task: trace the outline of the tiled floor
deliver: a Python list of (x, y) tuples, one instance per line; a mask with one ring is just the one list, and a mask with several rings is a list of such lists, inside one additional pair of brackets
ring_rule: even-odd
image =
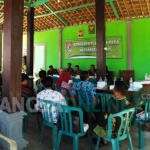
[[(25, 148), (22, 150), (52, 150), (51, 143), (51, 129), (47, 127), (45, 129), (44, 135), (44, 139), (43, 143), (40, 143), (39, 136), (40, 138), (40, 133), (38, 128), (37, 123), (34, 117), (35, 116), (31, 117), (29, 121), (30, 123), (28, 130), (28, 133), (24, 133), (24, 137), (29, 143), (29, 145)], [(131, 137), (133, 142), (134, 150), (138, 150), (138, 130), (136, 125), (133, 125), (131, 128)], [(63, 137), (60, 148), (60, 150), (72, 150), (72, 142), (70, 141), (65, 137)], [(80, 138), (79, 143), (79, 150), (88, 150), (88, 146), (87, 137), (82, 137), (84, 138)], [(145, 146), (144, 150), (150, 150), (150, 132), (145, 132)], [(122, 150), (128, 150), (128, 141), (126, 140), (122, 142), (123, 147)], [(107, 146), (100, 147), (101, 150), (112, 150), (110, 142)], [(93, 147), (94, 149), (94, 144)]]

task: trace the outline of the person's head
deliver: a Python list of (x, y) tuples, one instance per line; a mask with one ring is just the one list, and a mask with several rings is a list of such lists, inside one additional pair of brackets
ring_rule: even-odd
[(67, 83), (69, 83), (67, 82), (71, 79), (71, 75), (67, 72), (62, 72), (60, 75), (58, 80), (56, 84), (57, 86), (61, 86), (61, 84), (63, 81)]
[(53, 88), (53, 79), (50, 77), (44, 77), (42, 81), (42, 83), (45, 89), (46, 88)]
[(53, 66), (51, 64), (49, 67), (50, 72), (51, 71), (53, 70)]
[(117, 99), (120, 99), (125, 96), (128, 90), (128, 88), (127, 84), (123, 81), (118, 80), (115, 82), (115, 86), (113, 91), (114, 95)]
[(21, 85), (28, 86), (28, 80), (29, 78), (27, 74), (23, 73), (22, 72)]
[(90, 67), (90, 70), (94, 70), (95, 69), (95, 65), (92, 64)]
[(80, 75), (80, 79), (83, 81), (88, 81), (89, 80), (89, 76), (88, 71), (81, 71)]
[(76, 65), (75, 67), (75, 71), (79, 71), (79, 65)]
[(40, 79), (44, 79), (42, 78), (46, 77), (46, 71), (45, 70), (41, 70), (39, 73), (39, 74)]
[(68, 63), (67, 66), (69, 69), (71, 67), (71, 63)]

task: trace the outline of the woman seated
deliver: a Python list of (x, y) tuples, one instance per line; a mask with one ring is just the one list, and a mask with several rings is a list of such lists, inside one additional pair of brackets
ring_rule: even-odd
[(90, 82), (89, 81), (89, 76), (88, 71), (81, 71), (80, 76), (80, 80), (82, 81), (76, 82), (75, 82), (72, 88), (71, 94), (73, 98), (77, 100), (77, 98), (76, 98), (78, 93), (76, 92), (81, 91), (85, 91), (89, 92), (87, 102), (88, 100), (89, 105), (93, 104), (92, 103), (91, 100), (93, 100), (93, 97), (94, 99), (96, 93), (94, 87), (94, 85)]
[[(120, 112), (121, 111), (130, 107), (131, 107), (131, 105), (129, 101), (127, 100), (125, 95), (126, 95), (128, 88), (128, 87), (125, 83), (124, 81), (117, 81), (116, 80), (115, 85), (113, 92), (115, 97), (115, 99), (110, 99), (108, 104), (109, 106), (110, 104), (109, 111), (107, 106), (107, 110), (108, 111), (99, 113), (97, 121), (98, 124), (97, 125), (94, 129), (94, 131), (97, 135), (101, 137), (105, 137), (107, 135), (108, 127), (108, 119), (109, 115)], [(112, 138), (115, 138), (117, 134), (118, 129), (120, 125), (120, 120), (119, 118), (115, 118), (117, 119), (113, 121), (113, 124), (112, 129), (113, 127), (112, 134)], [(103, 140), (101, 140), (101, 142), (103, 145), (107, 144), (107, 142)], [(113, 106), (115, 106), (116, 103), (118, 103), (118, 107), (114, 108)], [(93, 142), (96, 143), (96, 138), (95, 139), (94, 137)], [(112, 103), (115, 105), (111, 105)]]
[[(62, 72), (60, 75), (60, 76), (56, 84), (56, 86), (65, 88), (69, 90), (70, 91), (71, 91), (72, 85), (67, 82), (71, 79), (71, 75), (67, 72)], [(66, 98), (68, 96), (65, 90), (61, 90), (62, 95)]]

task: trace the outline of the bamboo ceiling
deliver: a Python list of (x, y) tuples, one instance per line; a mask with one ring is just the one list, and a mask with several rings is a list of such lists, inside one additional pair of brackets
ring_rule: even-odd
[[(29, 7), (35, 7), (35, 12), (34, 21), (35, 31), (47, 30), (55, 28), (63, 28), (67, 26), (79, 25), (84, 24), (94, 24), (95, 22), (95, 0), (32, 0), (25, 0), (24, 6), (24, 20), (23, 29), (26, 30), (27, 28), (27, 12)], [(146, 18), (150, 17), (150, 0), (105, 0), (105, 15), (106, 21), (128, 20), (130, 19), (139, 18)], [(0, 25), (1, 29), (3, 27), (4, 17), (3, 11), (4, 9), (4, 5), (3, 0), (0, 0)]]

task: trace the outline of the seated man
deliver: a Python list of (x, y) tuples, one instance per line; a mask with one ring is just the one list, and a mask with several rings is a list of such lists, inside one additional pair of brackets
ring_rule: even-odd
[(41, 84), (42, 79), (45, 77), (46, 77), (46, 71), (45, 70), (41, 70), (39, 73), (40, 80), (39, 78), (36, 82), (36, 84)]
[[(23, 73), (22, 74), (21, 87), (21, 93), (27, 95), (28, 97), (32, 97), (35, 96), (34, 90), (28, 86), (28, 82), (29, 78), (27, 74)], [(34, 108), (35, 101), (33, 99), (31, 102), (31, 106), (30, 104), (31, 108)], [(25, 112), (27, 109), (26, 108), (26, 104), (25, 102), (24, 108)], [(25, 101), (27, 100), (26, 98)]]
[[(101, 137), (101, 142), (103, 145), (107, 145), (107, 141), (103, 140), (102, 136), (103, 137), (105, 137), (107, 135), (108, 129), (108, 119), (111, 114), (114, 114), (122, 111), (123, 110), (130, 108), (135, 107), (133, 103), (132, 105), (128, 100), (127, 101), (126, 94), (128, 90), (128, 87), (124, 81), (121, 81), (119, 80), (115, 82), (115, 86), (113, 91), (115, 98), (110, 98), (107, 104), (106, 106), (106, 104), (99, 107), (101, 111), (103, 109), (100, 107), (106, 107), (106, 110), (103, 112), (98, 112), (96, 116), (97, 116), (97, 124), (95, 128), (94, 127), (94, 132), (99, 136)], [(113, 122), (112, 123), (113, 130), (112, 131), (112, 138), (116, 138), (118, 131), (119, 126), (120, 128), (120, 122), (121, 124), (120, 118), (115, 118)], [(97, 139), (94, 138), (93, 141), (96, 144)], [(116, 106), (118, 107), (113, 107)]]
[(90, 77), (91, 76), (95, 76), (96, 74), (96, 70), (94, 65), (93, 64), (90, 66), (90, 70), (88, 72)]
[(72, 75), (73, 75), (74, 71), (72, 67), (71, 69), (71, 63), (68, 63), (67, 66), (68, 67), (64, 70), (67, 72)]
[[(38, 101), (43, 100), (52, 101), (56, 103), (58, 103), (62, 105), (67, 105), (65, 99), (60, 92), (54, 91), (53, 88), (53, 79), (50, 77), (45, 77), (42, 81), (42, 83), (45, 89), (39, 93), (37, 95), (37, 102), (35, 106), (36, 110), (39, 111), (41, 109), (40, 104), (40, 102)], [(58, 113), (53, 110), (52, 113), (54, 123), (57, 123), (58, 119), (57, 121), (58, 116), (57, 118)]]
[(57, 74), (59, 74), (57, 70), (52, 68), (54, 67), (51, 65), (50, 64), (49, 69), (47, 72), (48, 75), (53, 76), (55, 74), (59, 75)]
[(22, 93), (27, 95), (30, 96), (34, 96), (34, 90), (28, 86), (28, 82), (29, 78), (27, 74), (23, 73), (22, 74), (21, 87), (21, 91)]
[(75, 68), (73, 76), (74, 75), (75, 76), (80, 75), (81, 69), (80, 71), (79, 65), (76, 65)]
[(46, 71), (45, 70), (41, 70), (39, 73), (40, 80), (39, 78), (36, 82), (37, 89), (37, 93), (38, 93), (43, 89), (42, 84), (41, 82), (44, 77), (46, 77)]

